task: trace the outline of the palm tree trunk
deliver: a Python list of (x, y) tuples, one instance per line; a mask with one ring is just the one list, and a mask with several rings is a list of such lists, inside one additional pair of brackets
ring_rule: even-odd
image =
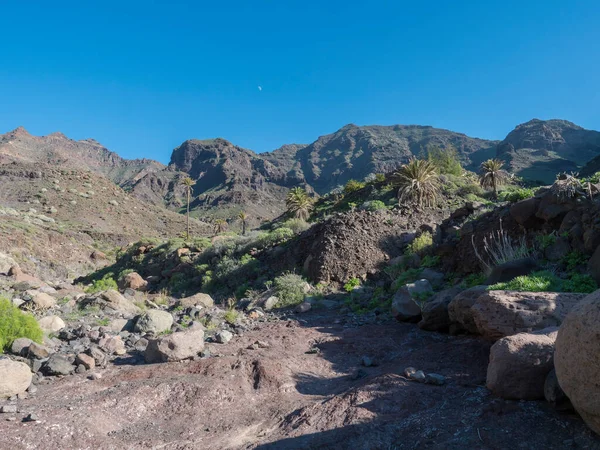
[(494, 197), (497, 201), (498, 198), (498, 192), (497, 187), (496, 178), (494, 174), (492, 174), (492, 183), (493, 187)]
[(187, 193), (187, 223), (186, 240), (189, 240), (190, 228), (190, 189), (188, 186)]
[(246, 235), (246, 222), (244, 219), (242, 222), (242, 235)]

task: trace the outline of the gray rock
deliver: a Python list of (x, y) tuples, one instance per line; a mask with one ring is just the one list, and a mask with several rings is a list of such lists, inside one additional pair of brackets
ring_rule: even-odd
[(147, 311), (138, 318), (133, 331), (140, 333), (153, 333), (157, 334), (166, 331), (170, 330), (173, 323), (173, 316), (168, 312), (156, 309), (152, 309)]
[(420, 277), (421, 279), (425, 279), (429, 281), (433, 288), (436, 289), (440, 288), (444, 283), (444, 274), (440, 272), (434, 270), (430, 268), (426, 268), (421, 272)]
[(422, 329), (430, 331), (447, 331), (450, 326), (450, 319), (448, 310), (450, 302), (460, 293), (462, 289), (458, 287), (454, 287), (440, 292), (434, 295), (430, 300), (426, 302), (422, 309), (422, 319), (417, 325)]
[(571, 247), (567, 239), (559, 238), (552, 244), (547, 247), (544, 251), (544, 255), (548, 260), (553, 262), (557, 262), (561, 260), (571, 251)]
[(392, 303), (392, 312), (394, 317), (400, 321), (409, 321), (416, 322), (421, 316), (421, 309), (420, 302), (428, 295), (432, 294), (433, 290), (429, 281), (427, 280), (419, 280), (415, 282), (407, 284), (399, 289), (394, 296)]
[(475, 286), (456, 295), (450, 302), (448, 306), (448, 312), (450, 323), (450, 331), (456, 333), (466, 331), (475, 335), (478, 332), (471, 309), (472, 307), (480, 296), (487, 292), (487, 286)]
[(59, 375), (67, 375), (73, 372), (74, 368), (72, 364), (65, 356), (55, 353), (43, 364), (41, 370), (44, 375), (52, 376)]
[(373, 362), (373, 361), (370, 357), (366, 356), (363, 356), (362, 359), (362, 364), (366, 367), (370, 367), (374, 365)]
[(442, 375), (434, 373), (430, 373), (426, 374), (426, 380), (425, 380), (427, 384), (439, 385), (440, 386), (445, 384), (446, 382), (446, 378)]
[(49, 357), (51, 350), (46, 347), (36, 343), (32, 343), (28, 348), (27, 354), (30, 359), (44, 359)]
[(214, 301), (210, 295), (203, 293), (197, 293), (195, 295), (178, 300), (175, 304), (175, 306), (186, 308), (200, 306), (206, 308), (212, 308), (214, 305)]
[(15, 355), (22, 356), (26, 354), (28, 348), (33, 342), (31, 339), (27, 338), (19, 338), (14, 341), (13, 342), (11, 346), (11, 353)]
[(145, 359), (147, 363), (155, 363), (176, 361), (193, 358), (203, 350), (204, 346), (204, 332), (199, 329), (178, 332), (165, 336), (150, 340), (144, 354)]
[(37, 321), (43, 331), (47, 333), (55, 333), (61, 330), (66, 326), (64, 322), (60, 317), (55, 315), (50, 315), (52, 316), (47, 316), (42, 318)]
[(265, 301), (263, 307), (266, 311), (269, 311), (276, 307), (276, 306), (279, 302), (279, 298), (275, 296), (269, 296)]
[(8, 404), (0, 407), (0, 413), (9, 413), (13, 414), (18, 412), (18, 409), (16, 404)]
[(7, 398), (25, 392), (31, 383), (32, 379), (32, 372), (27, 364), (6, 358), (2, 358), (0, 361), (0, 398)]
[(554, 408), (561, 411), (572, 410), (573, 407), (570, 401), (560, 386), (558, 380), (555, 369), (552, 369), (547, 376), (544, 385), (544, 397)]
[(216, 333), (215, 338), (216, 342), (224, 344), (228, 343), (233, 337), (232, 333), (226, 330), (223, 330)]
[(300, 304), (295, 307), (295, 312), (299, 313), (303, 313), (308, 312), (311, 308), (312, 307), (311, 303), (304, 301), (306, 302), (304, 302)]

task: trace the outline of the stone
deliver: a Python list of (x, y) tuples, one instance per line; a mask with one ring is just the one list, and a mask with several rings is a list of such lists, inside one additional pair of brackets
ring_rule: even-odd
[(428, 384), (436, 385), (440, 386), (445, 384), (446, 382), (446, 378), (442, 375), (434, 373), (429, 373), (427, 374), (426, 375), (425, 382)]
[(151, 309), (139, 316), (134, 327), (134, 331), (140, 333), (153, 333), (158, 334), (169, 330), (173, 324), (173, 316), (168, 312), (155, 309)]
[(118, 283), (120, 290), (131, 289), (141, 291), (145, 290), (147, 288), (148, 282), (141, 277), (137, 272), (131, 272), (120, 279)]
[(553, 243), (548, 246), (544, 251), (544, 255), (549, 261), (553, 262), (557, 262), (561, 260), (571, 251), (571, 247), (567, 239), (559, 238)]
[(66, 325), (60, 317), (55, 315), (46, 316), (38, 320), (38, 323), (43, 331), (47, 333), (55, 333), (63, 329)]
[(0, 398), (8, 398), (19, 394), (25, 392), (31, 383), (32, 379), (32, 374), (28, 365), (22, 362), (12, 360), (7, 358), (2, 358), (0, 361)]
[(570, 310), (586, 296), (585, 294), (541, 292), (487, 291), (478, 297), (471, 309), (478, 333), (489, 339), (495, 340), (518, 333), (529, 332), (560, 325)]
[(494, 267), (491, 272), (486, 281), (485, 284), (490, 285), (502, 282), (507, 282), (519, 276), (528, 275), (534, 271), (539, 269), (537, 262), (531, 258), (524, 258), (522, 259), (507, 262)]
[(412, 378), (416, 372), (416, 369), (412, 367), (407, 367), (404, 371), (404, 375), (408, 378)]
[(95, 297), (87, 297), (83, 299), (83, 305), (99, 306), (102, 310), (111, 310), (122, 313), (129, 314), (139, 314), (141, 310), (132, 302), (115, 290), (108, 290)]
[(450, 326), (450, 319), (448, 311), (450, 302), (463, 290), (457, 286), (453, 288), (447, 289), (436, 294), (428, 301), (424, 305), (421, 312), (422, 318), (418, 325), (422, 329), (430, 331), (447, 331)]
[(361, 361), (363, 366), (368, 367), (370, 367), (374, 365), (373, 360), (368, 356), (363, 356)]
[(596, 282), (600, 284), (600, 246), (598, 246), (592, 255), (588, 262), (588, 270), (590, 274)]
[(23, 420), (23, 422), (35, 422), (39, 421), (39, 419), (37, 415), (33, 413), (29, 413)]
[(27, 354), (28, 358), (33, 359), (44, 359), (49, 357), (52, 352), (46, 347), (42, 345), (36, 343), (32, 343), (28, 348)]
[(16, 404), (7, 404), (9, 405), (4, 405), (0, 407), (0, 413), (3, 413), (14, 414), (18, 412), (18, 409)]
[(84, 366), (86, 370), (91, 370), (95, 368), (95, 359), (92, 357), (84, 353), (79, 353), (76, 357), (75, 361), (77, 365), (82, 365)]
[(539, 203), (539, 199), (533, 197), (528, 199), (522, 200), (511, 205), (509, 212), (512, 217), (518, 224), (523, 225), (531, 221), (532, 219), (535, 220), (535, 215), (537, 211)]
[(133, 329), (134, 323), (132, 320), (118, 318), (113, 320), (109, 323), (109, 327), (112, 332), (118, 333), (122, 331), (130, 331)]
[(210, 295), (203, 293), (197, 293), (197, 294), (177, 300), (175, 306), (179, 307), (186, 308), (194, 307), (199, 305), (206, 308), (210, 308), (214, 306), (214, 301)]
[(178, 361), (195, 357), (204, 349), (204, 332), (199, 329), (181, 332), (177, 332), (151, 340), (150, 340), (144, 354), (146, 363), (156, 363)]
[(444, 274), (440, 272), (434, 270), (430, 268), (426, 268), (419, 274), (419, 278), (428, 280), (433, 288), (437, 289), (444, 285)]
[(73, 372), (75, 368), (69, 360), (64, 356), (57, 353), (51, 355), (47, 361), (42, 365), (41, 370), (43, 374), (48, 376), (63, 375), (67, 375)]
[(27, 352), (28, 347), (34, 342), (31, 339), (27, 338), (18, 338), (13, 341), (13, 342), (11, 346), (11, 353), (15, 355), (22, 356), (24, 356)]
[(429, 281), (427, 280), (419, 280), (415, 282), (407, 284), (399, 289), (394, 296), (392, 303), (392, 313), (396, 320), (403, 321), (417, 322), (421, 316), (421, 305), (416, 302), (433, 293), (433, 290)]
[(10, 272), (12, 267), (17, 267), (18, 269), (18, 266), (15, 260), (7, 254), (0, 252), (0, 274), (12, 275), (8, 272)]
[(487, 291), (487, 286), (476, 286), (463, 291), (454, 297), (450, 302), (448, 306), (448, 312), (451, 331), (455, 333), (465, 331), (476, 335), (478, 331), (474, 321), (471, 309), (477, 299)]
[(547, 375), (553, 368), (553, 360), (554, 348), (558, 327), (552, 327), (530, 333), (521, 333), (505, 337), (497, 341), (491, 348), (486, 383), (487, 388), (497, 395), (505, 399), (522, 400), (535, 400), (544, 398), (544, 386)]
[(554, 363), (559, 384), (575, 409), (594, 432), (600, 434), (600, 386), (598, 382), (598, 375), (600, 371), (600, 311), (600, 290), (597, 290), (576, 305), (567, 316), (560, 327), (557, 338), (554, 359)]
[(98, 345), (102, 350), (108, 354), (113, 354), (122, 355), (126, 353), (125, 345), (120, 336), (106, 336), (99, 340)]
[(276, 306), (279, 302), (279, 298), (275, 296), (269, 296), (265, 301), (263, 307), (266, 311), (269, 311), (276, 307)]
[(226, 330), (221, 330), (223, 331), (220, 331), (215, 334), (215, 338), (216, 342), (223, 344), (227, 343), (233, 338), (233, 334), (230, 332)]
[(563, 411), (572, 410), (573, 407), (570, 401), (560, 386), (554, 367), (547, 375), (544, 385), (544, 396), (547, 402), (551, 404), (556, 410)]
[(295, 307), (295, 309), (294, 309), (296, 313), (304, 313), (309, 311), (312, 307), (311, 303), (305, 301)]
[(416, 380), (414, 381), (424, 382), (426, 381), (426, 377), (425, 373), (421, 370), (417, 370), (412, 376), (411, 379)]
[(48, 309), (54, 307), (57, 303), (55, 298), (46, 293), (42, 292), (33, 292), (31, 296), (31, 301), (37, 309)]

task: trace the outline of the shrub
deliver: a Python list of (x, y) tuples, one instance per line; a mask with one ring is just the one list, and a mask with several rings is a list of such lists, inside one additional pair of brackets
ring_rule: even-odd
[(15, 339), (25, 337), (37, 342), (41, 342), (43, 337), (43, 333), (36, 320), (33, 316), (20, 310), (15, 306), (6, 298), (0, 298), (0, 351), (4, 351), (10, 347)]
[(347, 283), (344, 286), (344, 290), (349, 293), (359, 286), (361, 284), (359, 279), (355, 277), (349, 279)]
[(598, 286), (594, 279), (588, 274), (573, 274), (570, 279), (563, 281), (563, 291), (566, 292), (587, 293), (591, 293), (598, 289)]
[(563, 258), (562, 263), (565, 264), (567, 270), (572, 271), (581, 266), (586, 264), (588, 260), (588, 257), (582, 253), (577, 251), (571, 251)]
[(435, 256), (427, 255), (423, 257), (421, 262), (420, 267), (425, 268), (432, 268), (438, 266), (440, 263), (440, 256)]
[(514, 243), (511, 238), (502, 227), (502, 222), (500, 222), (500, 229), (496, 232), (491, 234), (483, 239), (483, 251), (487, 254), (487, 258), (484, 258), (475, 245), (474, 240), (474, 236), (472, 236), (472, 244), (475, 254), (481, 263), (487, 273), (491, 272), (493, 267), (508, 262), (530, 257), (532, 253), (526, 243), (524, 235)]
[(541, 250), (545, 250), (546, 249), (555, 243), (556, 243), (557, 237), (555, 233), (550, 233), (552, 234), (542, 235), (537, 235), (535, 239), (536, 243)]
[(228, 309), (224, 315), (224, 320), (229, 323), (229, 324), (234, 325), (238, 319), (239, 313), (233, 309)]
[(292, 273), (287, 273), (273, 279), (273, 285), (276, 295), (280, 299), (276, 307), (283, 307), (296, 305), (304, 301), (306, 281), (299, 275)]
[(547, 271), (539, 271), (526, 276), (520, 276), (508, 282), (502, 283), (498, 283), (489, 287), (488, 290), (509, 290), (531, 292), (566, 292), (591, 293), (597, 289), (597, 285), (590, 275), (574, 274), (568, 279), (564, 280), (559, 278), (551, 272)]
[(457, 151), (454, 147), (450, 146), (446, 149), (442, 149), (436, 146), (430, 146), (427, 151), (427, 160), (435, 165), (440, 174), (449, 174), (457, 176), (462, 175), (463, 169), (459, 160)]
[(468, 184), (464, 186), (459, 187), (456, 194), (462, 197), (466, 197), (470, 195), (474, 195), (480, 197), (484, 195), (484, 192), (480, 185), (474, 184)]
[(483, 285), (486, 279), (486, 278), (485, 274), (481, 273), (474, 273), (469, 275), (464, 279), (463, 284), (467, 289), (474, 287), (474, 286)]
[(413, 268), (405, 271), (400, 274), (396, 279), (393, 284), (393, 290), (397, 290), (406, 284), (414, 282), (418, 280), (420, 276), (421, 270)]
[(385, 182), (386, 178), (385, 174), (381, 173), (377, 173), (376, 175), (375, 173), (375, 182), (380, 183), (381, 183)]
[(112, 274), (107, 274), (101, 279), (93, 281), (92, 285), (87, 287), (85, 290), (86, 293), (94, 293), (111, 289), (118, 290), (117, 282), (112, 278)]
[(407, 247), (404, 254), (409, 255), (418, 254), (422, 253), (428, 249), (433, 245), (433, 238), (430, 232), (424, 232), (415, 238)]
[(384, 202), (380, 200), (374, 200), (372, 201), (368, 201), (364, 203), (361, 207), (361, 209), (365, 209), (369, 211), (375, 211), (379, 210), (388, 209), (387, 208)]
[(504, 190), (499, 195), (499, 201), (506, 201), (514, 203), (523, 200), (530, 198), (534, 196), (536, 191), (535, 189), (518, 187), (519, 188), (515, 188)]
[(346, 194), (350, 194), (359, 190), (363, 189), (366, 185), (366, 183), (351, 179), (351, 180), (348, 181), (344, 187), (344, 193)]
[(307, 230), (310, 226), (306, 221), (298, 218), (289, 219), (282, 223), (280, 228), (284, 228), (291, 229), (294, 234), (299, 234)]

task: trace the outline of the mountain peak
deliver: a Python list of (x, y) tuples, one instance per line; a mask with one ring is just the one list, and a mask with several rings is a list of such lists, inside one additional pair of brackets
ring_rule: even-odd
[(17, 136), (30, 136), (30, 133), (22, 126), (20, 126), (8, 133)]

